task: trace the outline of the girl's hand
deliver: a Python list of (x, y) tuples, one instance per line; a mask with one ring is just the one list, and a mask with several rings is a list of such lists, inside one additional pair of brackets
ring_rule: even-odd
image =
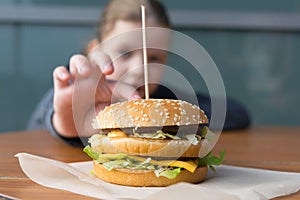
[(54, 85), (54, 97), (53, 102), (54, 108), (53, 123), (54, 127), (62, 136), (67, 137), (89, 136), (94, 133), (94, 131), (91, 126), (92, 120), (99, 111), (103, 109), (106, 105), (110, 105), (114, 101), (120, 99), (126, 100), (131, 99), (141, 98), (134, 88), (126, 84), (123, 84), (118, 82), (108, 81), (105, 76), (113, 73), (114, 69), (110, 57), (101, 52), (94, 52), (88, 59), (82, 55), (74, 55), (70, 60), (70, 73), (65, 67), (60, 66), (55, 69), (53, 73)]

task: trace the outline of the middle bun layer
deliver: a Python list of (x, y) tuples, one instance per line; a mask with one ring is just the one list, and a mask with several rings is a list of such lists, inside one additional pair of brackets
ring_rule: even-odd
[(99, 135), (99, 137), (90, 140), (91, 146), (94, 151), (99, 152), (107, 153), (109, 154), (124, 153), (132, 155), (148, 156), (155, 157), (169, 157), (176, 158), (181, 157), (198, 158), (202, 146), (203, 140), (199, 141), (196, 145), (190, 143), (190, 141), (181, 139), (173, 140), (146, 139), (141, 138), (131, 137), (111, 138)]

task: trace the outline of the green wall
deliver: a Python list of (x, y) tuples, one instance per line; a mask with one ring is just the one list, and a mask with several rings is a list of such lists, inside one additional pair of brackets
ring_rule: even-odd
[[(225, 86), (227, 96), (238, 100), (247, 107), (251, 115), (254, 124), (267, 124), (300, 125), (300, 116), (298, 104), (300, 101), (300, 86), (299, 82), (300, 66), (300, 60), (299, 56), (300, 48), (300, 34), (296, 33), (253, 32), (245, 32), (217, 30), (185, 30), (181, 31), (190, 36), (201, 44), (211, 56), (216, 64), (222, 76)], [(195, 71), (187, 70), (183, 70), (181, 66), (188, 66), (188, 63), (177, 57), (173, 61), (174, 55), (171, 60), (171, 65), (180, 71), (181, 69), (192, 85), (200, 92), (207, 93), (204, 83)]]
[[(217, 65), (223, 77), (226, 89), (227, 95), (238, 100), (247, 107), (251, 114), (254, 124), (269, 124), (300, 125), (300, 110), (297, 105), (300, 100), (300, 85), (297, 80), (300, 73), (300, 36), (299, 32), (277, 32), (265, 30), (238, 30), (186, 28), (176, 27), (176, 29), (190, 36), (199, 42), (211, 56)], [(94, 34), (95, 28), (89, 25), (33, 24), (20, 24), (0, 22), (0, 132), (19, 130), (24, 129), (34, 107), (45, 92), (52, 84), (52, 70), (59, 65), (65, 65), (72, 54), (80, 52), (82, 48)], [(300, 7), (300, 1), (296, 0), (285, 1), (279, 0), (257, 1), (241, 1), (237, 0), (219, 1), (214, 0), (206, 1), (195, 0), (191, 1), (162, 0), (169, 8), (197, 10), (243, 11), (278, 12), (299, 13)], [(70, 0), (5, 0), (1, 0), (0, 5), (16, 5), (25, 6), (30, 5), (53, 6), (70, 6)], [(102, 7), (106, 1), (92, 0), (72, 0), (72, 6), (82, 7), (97, 6)], [(198, 91), (207, 92), (197, 76), (191, 71), (183, 71)], [(178, 69), (183, 65), (189, 65), (184, 60), (171, 56), (168, 64)]]

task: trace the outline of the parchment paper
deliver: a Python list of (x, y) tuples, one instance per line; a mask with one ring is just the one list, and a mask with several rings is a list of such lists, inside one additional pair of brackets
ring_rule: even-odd
[(92, 168), (92, 162), (65, 163), (34, 155), (25, 153), (20, 153), (15, 156), (19, 159), (20, 165), (25, 174), (33, 181), (44, 186), (59, 189), (66, 190), (75, 193), (102, 199), (128, 199), (163, 200), (170, 199), (174, 200), (181, 199), (187, 200), (192, 199), (228, 199), (232, 200), (237, 199), (247, 200), (266, 199), (270, 199), (278, 196), (287, 195), (295, 192), (300, 189), (300, 173), (293, 173), (247, 168), (222, 165), (216, 168), (217, 173), (209, 172), (206, 181), (200, 184), (179, 183), (168, 187), (132, 187), (115, 185), (104, 182), (99, 179), (94, 177), (90, 172)]

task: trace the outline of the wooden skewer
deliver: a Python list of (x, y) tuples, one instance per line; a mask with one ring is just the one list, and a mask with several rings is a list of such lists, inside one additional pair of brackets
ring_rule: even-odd
[(149, 99), (149, 92), (148, 75), (148, 66), (147, 53), (146, 36), (146, 22), (145, 9), (144, 5), (141, 5), (142, 19), (142, 30), (143, 48), (143, 53), (144, 71), (144, 75), (145, 93), (145, 99)]

